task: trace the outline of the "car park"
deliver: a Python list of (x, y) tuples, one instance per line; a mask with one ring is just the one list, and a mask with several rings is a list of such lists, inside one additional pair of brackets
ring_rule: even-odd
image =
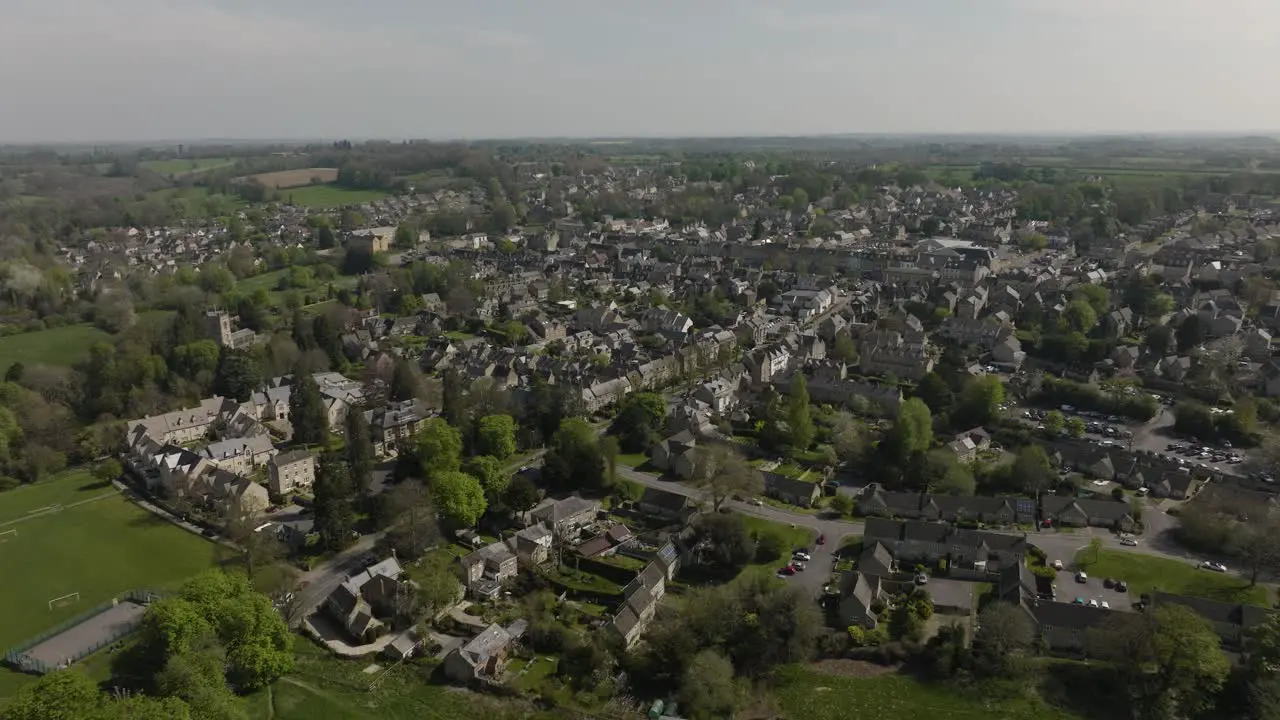
[(788, 565), (778, 569), (777, 574), (780, 576), (788, 576), (796, 574), (796, 567), (792, 564)]

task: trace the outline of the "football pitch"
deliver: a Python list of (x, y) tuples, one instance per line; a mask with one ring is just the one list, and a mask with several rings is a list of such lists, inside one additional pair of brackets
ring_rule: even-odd
[(0, 596), (0, 653), (129, 590), (137, 588), (170, 588), (215, 562), (215, 545), (179, 528), (133, 504), (109, 486), (96, 485), (85, 473), (72, 472), (40, 484), (0, 494), (0, 577), (4, 578), (5, 591)]

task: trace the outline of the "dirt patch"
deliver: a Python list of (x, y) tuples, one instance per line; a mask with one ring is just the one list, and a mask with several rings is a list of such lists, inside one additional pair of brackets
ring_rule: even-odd
[(262, 173), (250, 176), (250, 178), (269, 188), (277, 189), (299, 187), (314, 184), (333, 183), (337, 178), (338, 172), (337, 168), (306, 168), (302, 169)]
[(842, 677), (859, 678), (868, 678), (881, 676), (895, 672), (895, 668), (858, 660), (838, 659), (829, 659), (816, 662), (811, 666), (815, 671), (825, 674)]

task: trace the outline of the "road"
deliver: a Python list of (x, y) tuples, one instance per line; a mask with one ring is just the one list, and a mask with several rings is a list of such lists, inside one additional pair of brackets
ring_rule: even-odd
[[(1197, 564), (1207, 558), (1188, 552), (1173, 541), (1172, 533), (1177, 521), (1150, 503), (1144, 510), (1144, 522), (1148, 528), (1135, 547), (1123, 546), (1116, 534), (1101, 528), (1079, 528), (1072, 531), (1045, 530), (1025, 533), (1028, 541), (1044, 550), (1051, 560), (1060, 559), (1069, 564), (1078, 550), (1088, 546), (1094, 537), (1101, 540), (1104, 548), (1155, 556)], [(739, 513), (799, 527), (807, 527), (825, 536), (827, 544), (810, 548), (814, 552), (810, 570), (794, 576), (807, 586), (820, 589), (830, 575), (824, 570), (832, 566), (832, 554), (839, 546), (841, 537), (864, 534), (864, 524), (860, 521), (824, 517), (768, 506), (757, 506), (729, 499), (724, 505)], [(682, 482), (667, 480), (626, 467), (619, 466), (616, 471), (620, 477), (642, 485), (672, 492), (709, 503), (706, 492)], [(1008, 531), (1007, 534), (1024, 534), (1020, 531)]]

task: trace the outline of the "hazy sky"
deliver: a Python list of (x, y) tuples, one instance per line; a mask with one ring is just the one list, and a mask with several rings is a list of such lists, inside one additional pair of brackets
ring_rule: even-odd
[(71, 141), (209, 138), (402, 137), (429, 138), (539, 136), (794, 134), (862, 132), (1261, 131), (1280, 126), (1280, 53), (1273, 40), (1280, 21), (1279, 0), (521, 0), (0, 0), (0, 141)]

